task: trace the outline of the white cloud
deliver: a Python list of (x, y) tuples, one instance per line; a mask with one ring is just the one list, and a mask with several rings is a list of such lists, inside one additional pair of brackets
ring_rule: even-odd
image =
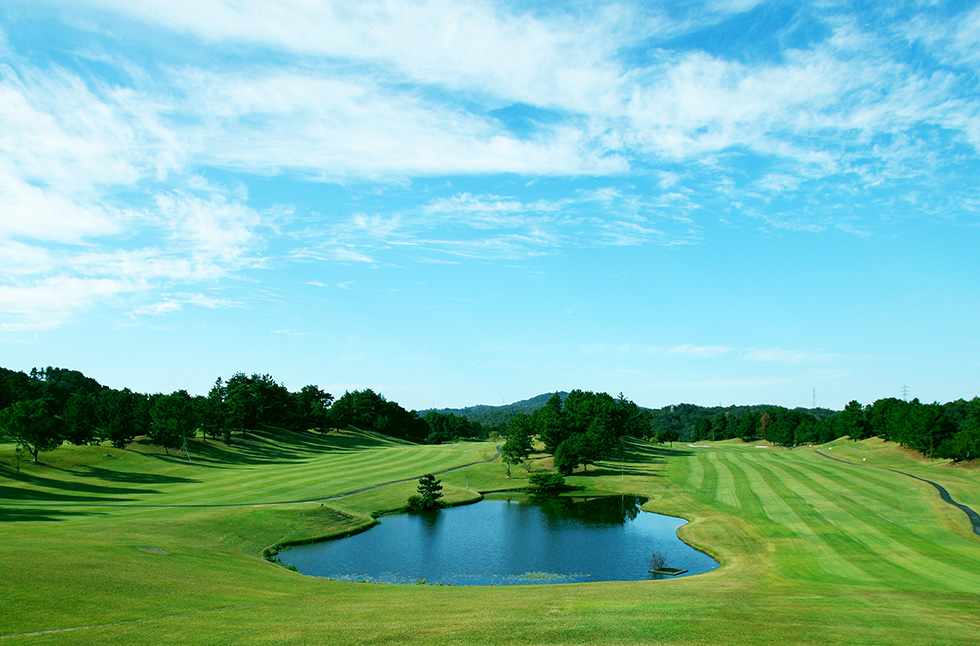
[(237, 262), (245, 252), (252, 248), (256, 240), (255, 229), (260, 223), (260, 217), (254, 210), (237, 201), (229, 201), (224, 194), (214, 193), (203, 198), (178, 190), (171, 193), (157, 196), (156, 203), (169, 231), (169, 238), (184, 247), (191, 249), (196, 256), (203, 256), (213, 262)]
[(0, 202), (3, 206), (3, 215), (0, 219), (0, 238), (17, 238), (48, 242), (79, 243), (94, 237), (120, 233), (124, 221), (133, 216), (127, 211), (107, 208), (97, 203), (81, 201), (59, 193), (55, 190), (41, 188), (16, 179), (11, 174), (0, 171)]
[(160, 315), (169, 314), (182, 309), (182, 303), (173, 299), (168, 299), (163, 301), (155, 303), (140, 306), (134, 309), (132, 315)]
[(730, 354), (735, 349), (725, 346), (705, 346), (689, 345), (685, 344), (671, 347), (665, 350), (666, 354), (672, 356), (683, 356), (695, 358), (710, 358)]
[(364, 76), (352, 79), (288, 70), (276, 70), (248, 76), (209, 73), (181, 68), (173, 73), (174, 83), (181, 87), (187, 99), (180, 111), (191, 123), (192, 139), (201, 143), (196, 153), (201, 161), (227, 168), (261, 172), (294, 171), (310, 177), (331, 178), (512, 172), (535, 174), (601, 174), (626, 170), (624, 159), (607, 155), (589, 130), (565, 125), (554, 126), (529, 139), (517, 138), (502, 130), (495, 120), (473, 113), (455, 104), (421, 96), (417, 91), (380, 84)]
[[(149, 0), (98, 0), (102, 9), (179, 32), (218, 55), (179, 57), (163, 49), (160, 61), (139, 66), (109, 43), (86, 46), (73, 68), (33, 64), (11, 52), (0, 67), (0, 265), (3, 288), (53, 295), (58, 281), (81, 280), (83, 299), (63, 308), (33, 300), (38, 311), (77, 312), (92, 304), (130, 297), (129, 311), (174, 308), (159, 291), (196, 288), (262, 262), (255, 257), (284, 211), (254, 208), (243, 185), (227, 189), (208, 179), (230, 171), (292, 179), (403, 186), (420, 177), (513, 173), (538, 176), (607, 176), (609, 185), (543, 200), (497, 188), (437, 196), (422, 206), (332, 213), (329, 227), (311, 231), (290, 258), (378, 265), (390, 263), (392, 254), (411, 254), (417, 262), (526, 258), (572, 246), (669, 245), (699, 242), (698, 208), (731, 218), (733, 211), (781, 230), (870, 232), (865, 223), (823, 207), (853, 203), (856, 187), (904, 186), (917, 207), (944, 188), (945, 165), (954, 164), (965, 143), (980, 151), (980, 114), (973, 81), (980, 56), (980, 8), (945, 23), (927, 12), (891, 30), (928, 47), (947, 67), (915, 66), (895, 50), (892, 34), (874, 32), (839, 8), (825, 7), (817, 15), (831, 36), (760, 58), (667, 44), (670, 38), (709, 26), (757, 5), (753, 0), (677, 8), (674, 16), (641, 4), (580, 7), (570, 12), (547, 6), (520, 9), (486, 1), (354, 2), (179, 0), (165, 5)], [(794, 360), (793, 355), (753, 349), (753, 360)], [(527, 112), (525, 127), (506, 121), (504, 107)], [(232, 70), (220, 54), (232, 50), (247, 63)], [(0, 312), (29, 319), (8, 297)], [(76, 6), (66, 16), (97, 15)], [(653, 180), (654, 190), (626, 185)], [(787, 204), (782, 211), (766, 208), (770, 202)], [(0, 30), (0, 52), (10, 48)]]
[(785, 350), (777, 348), (751, 348), (744, 351), (744, 358), (751, 361), (774, 363), (800, 364), (805, 363), (823, 363), (842, 358), (844, 355), (804, 350)]
[(93, 304), (136, 289), (140, 286), (122, 278), (53, 276), (26, 283), (0, 284), (0, 331), (44, 330), (57, 328), (79, 312), (91, 308)]
[(697, 240), (698, 234), (694, 223), (677, 211), (666, 217), (661, 214), (662, 207), (616, 189), (601, 188), (577, 192), (565, 198), (524, 201), (514, 196), (463, 193), (434, 199), (414, 210), (380, 214), (356, 213), (344, 221), (332, 223), (329, 231), (309, 234), (325, 241), (295, 253), (299, 257), (377, 262), (380, 254), (409, 250), (427, 264), (447, 260), (431, 257), (434, 251), (454, 257), (476, 259), (519, 259), (554, 253), (567, 246), (600, 247), (655, 243), (664, 245), (683, 244)]
[(161, 301), (138, 306), (132, 310), (131, 315), (163, 315), (182, 310), (184, 305), (189, 304), (208, 309), (214, 309), (230, 307), (234, 307), (240, 304), (229, 299), (219, 299), (207, 296), (202, 293), (191, 294), (187, 293), (177, 293), (179, 294), (168, 295)]

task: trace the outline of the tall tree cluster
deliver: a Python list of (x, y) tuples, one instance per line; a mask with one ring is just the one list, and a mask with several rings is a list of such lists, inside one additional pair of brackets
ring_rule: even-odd
[(841, 415), (848, 414), (840, 429), (842, 434), (857, 440), (876, 436), (916, 450), (929, 457), (950, 458), (957, 460), (972, 459), (980, 456), (980, 396), (967, 401), (962, 399), (944, 404), (934, 403), (923, 403), (916, 399), (910, 401), (894, 398), (881, 399), (865, 407), (855, 401), (850, 402)]
[(606, 393), (572, 390), (563, 401), (558, 393), (549, 398), (543, 407), (537, 410), (532, 417), (530, 426), (544, 444), (546, 452), (552, 453), (556, 470), (565, 475), (569, 474), (581, 465), (587, 470), (589, 465), (611, 456), (624, 435), (642, 436), (645, 432), (644, 419), (637, 405), (621, 395), (617, 399)]
[(328, 420), (328, 411), (334, 397), (315, 386), (308, 386), (293, 394), (268, 375), (236, 373), (226, 382), (219, 378), (207, 397), (189, 395), (185, 389), (168, 394), (142, 394), (126, 388), (119, 390), (106, 387), (77, 371), (48, 367), (26, 373), (0, 368), (0, 435), (18, 443), (36, 459), (38, 452), (54, 449), (66, 441), (78, 445), (108, 442), (122, 449), (140, 435), (145, 435), (153, 442), (164, 447), (168, 453), (199, 433), (204, 437), (230, 437), (232, 430), (243, 434), (258, 427), (325, 430)]
[(395, 402), (389, 401), (383, 396), (370, 389), (347, 392), (336, 401), (330, 409), (329, 416), (332, 425), (338, 427), (353, 426), (360, 429), (373, 430), (395, 437), (415, 442), (424, 442), (431, 432), (429, 425), (413, 411), (409, 412)]

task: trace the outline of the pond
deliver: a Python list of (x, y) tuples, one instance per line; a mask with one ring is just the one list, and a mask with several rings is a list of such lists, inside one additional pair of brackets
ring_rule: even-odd
[(303, 574), (340, 580), (457, 585), (496, 585), (638, 580), (664, 577), (649, 571), (662, 566), (687, 570), (683, 577), (712, 570), (720, 565), (714, 559), (678, 540), (676, 531), (686, 520), (639, 510), (645, 499), (634, 496), (574, 497), (535, 497), (495, 494), (478, 503), (424, 514), (407, 514), (382, 518), (381, 524), (365, 532), (345, 538), (289, 548), (278, 555), (284, 564), (294, 566)]

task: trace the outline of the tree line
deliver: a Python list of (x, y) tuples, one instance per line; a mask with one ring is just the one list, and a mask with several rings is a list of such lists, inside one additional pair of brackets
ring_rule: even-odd
[(293, 393), (269, 375), (236, 373), (226, 380), (219, 377), (207, 395), (192, 396), (184, 389), (168, 394), (149, 394), (109, 388), (78, 371), (49, 367), (26, 373), (0, 368), (0, 439), (14, 441), (37, 461), (38, 453), (54, 449), (66, 441), (76, 445), (109, 443), (123, 449), (142, 434), (168, 451), (179, 448), (190, 438), (219, 439), (229, 444), (234, 433), (243, 436), (256, 429), (324, 432), (328, 429), (353, 427), (376, 431), (414, 442), (447, 442), (463, 437), (485, 437), (484, 426), (459, 416), (431, 411), (423, 418), (369, 389), (346, 393), (335, 401), (334, 396), (311, 384)]
[(26, 373), (0, 368), (0, 436), (15, 442), (36, 459), (39, 451), (51, 450), (66, 441), (75, 444), (109, 443), (121, 449), (143, 434), (169, 452), (193, 437), (230, 442), (233, 434), (245, 436), (254, 429), (280, 429), (324, 432), (328, 429), (353, 427), (378, 432), (416, 443), (441, 443), (461, 439), (506, 436), (501, 455), (507, 467), (526, 463), (534, 438), (540, 439), (561, 474), (612, 457), (625, 435), (662, 442), (740, 439), (747, 441), (766, 440), (778, 445), (822, 443), (844, 436), (858, 440), (877, 435), (932, 457), (965, 460), (980, 456), (980, 397), (941, 404), (886, 398), (865, 406), (853, 400), (840, 411), (759, 405), (722, 408), (682, 404), (656, 409), (641, 408), (625, 397), (579, 390), (537, 397), (506, 407), (474, 407), (473, 415), (494, 421), (493, 427), (449, 410), (410, 411), (370, 389), (349, 391), (337, 399), (314, 384), (293, 392), (267, 374), (236, 373), (226, 380), (219, 377), (207, 395), (192, 396), (184, 389), (168, 394), (147, 394), (109, 388), (75, 370), (49, 367)]
[(910, 401), (894, 398), (884, 398), (866, 406), (852, 400), (840, 411), (793, 409), (776, 406), (758, 406), (739, 409), (704, 409), (689, 411), (689, 423), (683, 430), (682, 438), (693, 442), (739, 438), (745, 441), (766, 440), (774, 444), (786, 446), (826, 442), (842, 437), (858, 440), (875, 437), (896, 442), (930, 457), (959, 460), (967, 460), (980, 456), (980, 397), (969, 400), (959, 399), (945, 404), (920, 402), (917, 398)]

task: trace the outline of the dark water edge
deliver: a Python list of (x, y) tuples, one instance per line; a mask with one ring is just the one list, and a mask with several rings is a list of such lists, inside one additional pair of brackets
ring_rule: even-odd
[(408, 584), (419, 583), (450, 585), (500, 585), (643, 580), (671, 577), (649, 573), (658, 566), (687, 570), (685, 577), (718, 568), (718, 561), (680, 541), (676, 533), (684, 519), (641, 511), (645, 498), (631, 496), (571, 497), (531, 497), (521, 494), (491, 494), (479, 503), (422, 514), (408, 514), (384, 517), (380, 524), (365, 532), (341, 539), (294, 547), (278, 554), (282, 562), (307, 575), (341, 580)]

